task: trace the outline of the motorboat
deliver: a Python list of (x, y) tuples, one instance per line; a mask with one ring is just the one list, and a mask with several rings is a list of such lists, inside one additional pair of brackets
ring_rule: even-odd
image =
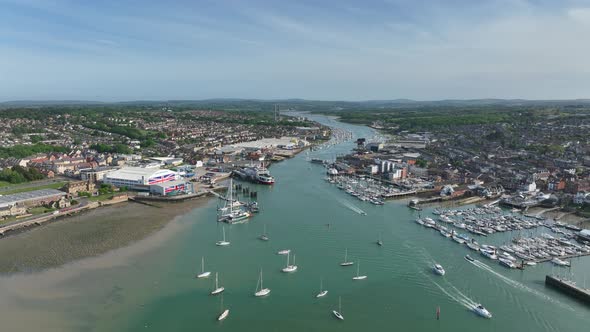
[(484, 250), (485, 249), (480, 249), (480, 252), (483, 256), (493, 260), (497, 260), (498, 258), (494, 251)]
[(556, 257), (551, 260), (551, 262), (554, 264), (560, 266), (570, 266), (570, 262), (568, 261), (562, 260)]
[(433, 268), (432, 268), (434, 272), (435, 273), (441, 276), (444, 276), (446, 272), (443, 267), (439, 264), (434, 264)]
[(452, 236), (452, 239), (456, 242), (460, 244), (464, 244), (465, 242), (465, 240), (460, 238), (457, 236)]
[(421, 225), (425, 225), (424, 221), (420, 218), (418, 218), (414, 221), (417, 223)]
[(479, 251), (480, 249), (479, 245), (475, 242), (474, 242), (468, 241), (470, 242), (466, 242), (466, 244), (468, 248), (475, 251)]
[(290, 249), (283, 249), (285, 250), (281, 250), (276, 253), (279, 255), (288, 255), (290, 253)]
[(471, 256), (467, 255), (463, 257), (465, 258), (465, 259), (470, 262), (474, 262), (475, 261)]
[(500, 257), (502, 258), (499, 258), (500, 265), (502, 265), (504, 266), (512, 269), (517, 267), (515, 263), (511, 260), (504, 258)]
[(445, 237), (448, 238), (452, 236), (450, 232), (446, 231), (441, 229), (440, 231), (439, 229), (440, 234)]
[(476, 314), (482, 317), (490, 319), (491, 317), (492, 319), (492, 314), (484, 307), (480, 304), (476, 304), (472, 309)]

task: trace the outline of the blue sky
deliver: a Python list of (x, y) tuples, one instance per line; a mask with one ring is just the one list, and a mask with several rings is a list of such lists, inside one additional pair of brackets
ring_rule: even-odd
[(111, 101), (144, 99), (273, 98), (300, 98), (330, 100), (359, 100), (409, 98), (419, 100), (489, 98), (566, 99), (590, 98), (590, 1), (572, 0), (325, 0), (321, 1), (207, 0), (178, 1), (0, 0), (0, 100), (39, 99), (78, 99)]

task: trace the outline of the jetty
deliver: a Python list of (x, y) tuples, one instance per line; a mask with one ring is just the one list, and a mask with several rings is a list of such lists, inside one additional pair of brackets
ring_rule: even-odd
[(582, 288), (576, 285), (575, 282), (568, 280), (559, 278), (554, 276), (546, 275), (545, 284), (562, 292), (578, 299), (590, 305), (590, 290), (588, 289)]

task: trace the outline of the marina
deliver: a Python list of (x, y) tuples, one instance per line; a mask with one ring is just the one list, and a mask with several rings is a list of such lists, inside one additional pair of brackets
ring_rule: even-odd
[[(376, 205), (382, 205), (385, 203), (385, 199), (397, 198), (416, 194), (416, 191), (412, 190), (402, 190), (391, 185), (385, 184), (382, 181), (368, 177), (360, 176), (353, 176), (333, 174), (327, 173), (331, 176), (325, 178), (326, 181), (337, 186), (337, 188), (358, 199), (361, 201), (366, 201)], [(328, 172), (333, 169), (329, 167)]]
[[(480, 254), (484, 257), (491, 260), (498, 260), (499, 264), (510, 269), (524, 269), (526, 265), (530, 266), (549, 261), (558, 266), (569, 266), (567, 259), (590, 255), (590, 248), (589, 244), (576, 243), (574, 231), (566, 229), (565, 224), (558, 223), (536, 216), (515, 214), (504, 210), (498, 207), (487, 206), (475, 208), (448, 210), (435, 209), (431, 214), (437, 218), (436, 222), (432, 217), (416, 218), (416, 223), (425, 227), (436, 230), (443, 236)], [(510, 240), (499, 246), (477, 243), (484, 240), (496, 233), (515, 234)], [(522, 232), (530, 232), (530, 237), (522, 236)]]

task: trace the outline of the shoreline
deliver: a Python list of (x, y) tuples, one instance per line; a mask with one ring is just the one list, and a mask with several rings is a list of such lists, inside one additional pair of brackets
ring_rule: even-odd
[(114, 204), (91, 210), (39, 226), (15, 233), (2, 239), (0, 243), (0, 250), (3, 254), (0, 258), (0, 276), (7, 276), (19, 273), (32, 273), (59, 267), (80, 260), (101, 256), (111, 251), (127, 247), (159, 232), (175, 219), (189, 213), (193, 210), (207, 205), (211, 197), (205, 196), (200, 198), (172, 204), (166, 203), (160, 204), (156, 207), (129, 202)]

